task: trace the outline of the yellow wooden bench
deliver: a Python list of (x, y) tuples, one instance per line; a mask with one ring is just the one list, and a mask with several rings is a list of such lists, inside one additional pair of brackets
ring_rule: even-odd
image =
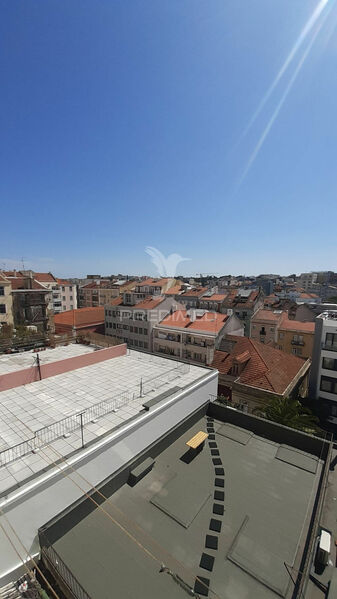
[(190, 439), (190, 440), (186, 442), (186, 445), (192, 449), (196, 449), (202, 445), (208, 437), (208, 434), (204, 432), (200, 431), (195, 435)]

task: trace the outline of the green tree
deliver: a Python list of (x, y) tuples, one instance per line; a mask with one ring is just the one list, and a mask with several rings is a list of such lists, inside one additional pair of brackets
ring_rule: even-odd
[(319, 430), (317, 426), (318, 418), (307, 408), (303, 407), (298, 399), (286, 398), (276, 398), (265, 405), (264, 409), (259, 409), (259, 415), (269, 420), (273, 421), (282, 425), (306, 432), (315, 432)]

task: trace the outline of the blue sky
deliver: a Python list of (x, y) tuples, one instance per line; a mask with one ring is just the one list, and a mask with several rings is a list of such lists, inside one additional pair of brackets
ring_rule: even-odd
[[(219, 273), (299, 272), (309, 270), (336, 269), (337, 115), (336, 110), (337, 0), (328, 0), (323, 11), (247, 134), (242, 134), (320, 0), (172, 0), (2, 0), (0, 21), (1, 123), (0, 195), (2, 208), (0, 252), (0, 267), (20, 267), (22, 256), (26, 266), (64, 276), (80, 276), (88, 272), (156, 274), (144, 247), (153, 245), (166, 255), (175, 252), (192, 259), (182, 264), (182, 273), (212, 272)], [(254, 161), (246, 168), (284, 95), (284, 101)], [(297, 68), (299, 72), (287, 95), (286, 90)], [(297, 67), (307, 51), (302, 68)]]

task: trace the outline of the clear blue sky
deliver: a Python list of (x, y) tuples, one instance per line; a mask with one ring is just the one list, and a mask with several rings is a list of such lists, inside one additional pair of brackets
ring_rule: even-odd
[[(0, 9), (1, 137), (0, 183), (1, 215), (0, 267), (20, 266), (23, 255), (26, 267), (51, 271), (60, 276), (121, 272), (156, 274), (144, 247), (153, 245), (165, 254), (175, 252), (192, 259), (181, 266), (183, 273), (211, 272), (222, 273), (297, 272), (320, 269), (336, 269), (337, 218), (337, 74), (337, 0), (327, 0), (328, 17), (323, 23), (324, 10), (246, 135), (242, 134), (320, 0), (2, 0)], [(249, 170), (245, 170), (284, 93), (286, 98)], [(316, 31), (316, 37), (301, 69), (297, 66)], [(285, 92), (298, 68), (298, 75), (287, 96)]]

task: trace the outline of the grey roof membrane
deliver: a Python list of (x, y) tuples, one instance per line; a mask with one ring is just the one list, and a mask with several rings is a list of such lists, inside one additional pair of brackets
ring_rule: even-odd
[[(101, 506), (107, 513), (96, 509), (56, 542), (54, 547), (92, 598), (109, 599), (113, 596), (134, 599), (158, 597), (168, 599), (188, 596), (181, 584), (181, 579), (193, 588), (196, 577), (206, 580), (204, 584), (197, 584), (196, 589), (202, 595), (224, 599), (265, 599), (290, 596), (292, 584), (284, 564), (293, 565), (297, 549), (307, 534), (307, 520), (315, 495), (321, 464), (311, 456), (249, 434), (249, 439), (243, 439), (240, 428), (236, 439), (232, 427), (227, 432), (219, 422), (214, 421), (215, 438), (221, 463), (214, 465), (208, 440), (202, 450), (186, 459), (186, 441), (200, 430), (206, 430), (206, 417), (199, 421), (155, 458), (154, 468), (132, 488), (126, 484)], [(160, 572), (161, 563), (180, 577), (178, 582), (167, 570)], [(217, 475), (215, 467), (224, 469), (224, 474)], [(315, 462), (315, 474), (311, 460)]]

